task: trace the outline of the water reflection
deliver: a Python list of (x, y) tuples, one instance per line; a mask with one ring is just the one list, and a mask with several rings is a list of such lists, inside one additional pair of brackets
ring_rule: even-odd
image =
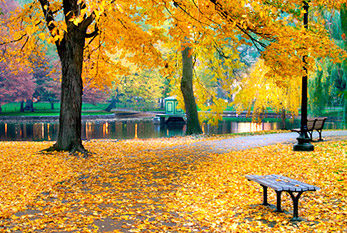
[[(154, 138), (178, 136), (183, 136), (186, 129), (186, 125), (166, 125), (162, 126), (151, 121), (117, 121), (113, 122), (105, 121), (88, 121), (82, 123), (82, 139), (90, 140), (91, 139), (121, 139), (144, 138)], [(47, 141), (56, 140), (58, 131), (58, 122), (53, 123), (0, 123), (0, 140), (31, 140), (38, 141), (43, 140)], [(224, 134), (233, 133), (252, 132), (266, 130), (275, 130), (280, 128), (280, 122), (266, 122), (258, 123), (222, 121), (218, 126), (214, 126), (207, 124), (202, 124), (202, 129), (205, 134)], [(327, 127), (332, 128), (336, 128), (336, 124), (327, 123)], [(290, 128), (299, 127), (298, 121), (296, 123), (287, 127)]]
[(32, 140), (36, 141), (43, 140), (49, 141), (54, 139), (55, 141), (58, 130), (58, 124), (54, 123), (0, 123), (0, 140), (4, 141), (5, 140)]

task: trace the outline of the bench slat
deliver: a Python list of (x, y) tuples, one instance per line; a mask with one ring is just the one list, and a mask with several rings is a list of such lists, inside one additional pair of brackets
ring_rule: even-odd
[[(277, 179), (281, 179), (289, 181), (289, 182), (297, 187), (299, 187), (303, 189), (303, 191), (313, 191), (320, 190), (320, 188), (303, 182), (286, 177), (279, 175), (274, 175)], [(307, 190), (304, 190), (305, 189)]]
[(258, 177), (253, 177), (255, 178), (250, 180), (252, 180), (263, 185), (271, 188), (277, 191), (307, 191), (307, 188), (297, 187), (293, 184), (287, 183), (283, 181), (284, 180), (276, 177), (268, 176), (264, 177), (260, 176)]
[(307, 191), (315, 191), (320, 189), (321, 188), (311, 185), (295, 180), (279, 175), (268, 175), (264, 176), (254, 175), (246, 175), (247, 180), (248, 179), (256, 182), (267, 187), (269, 187), (277, 191), (292, 191), (296, 192)]

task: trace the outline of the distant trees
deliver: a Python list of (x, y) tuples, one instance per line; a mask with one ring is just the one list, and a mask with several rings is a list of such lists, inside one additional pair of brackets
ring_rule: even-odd
[(158, 98), (159, 99), (164, 96), (165, 88), (165, 79), (160, 73), (158, 69), (145, 69), (141, 71), (135, 71), (128, 75), (119, 78), (119, 82), (115, 89), (116, 94), (115, 98), (120, 102), (126, 105), (131, 102), (135, 108), (142, 109), (151, 108), (156, 107)]
[[(332, 106), (337, 107), (342, 107), (340, 116), (346, 121), (347, 113), (346, 115), (347, 107), (347, 94), (346, 90), (347, 86), (347, 70), (346, 61), (333, 62), (330, 58), (318, 58), (316, 61), (316, 69), (314, 73), (312, 73), (309, 85), (309, 101), (310, 113), (313, 115), (321, 115), (326, 107)], [(325, 9), (321, 9), (315, 16), (315, 20), (323, 22), (326, 29), (328, 31), (332, 41), (346, 51), (347, 51), (347, 42), (346, 38), (347, 32), (347, 18), (346, 3), (342, 4), (340, 9), (334, 9), (329, 11)]]
[[(23, 101), (27, 99), (31, 99), (35, 89), (35, 80), (31, 72), (29, 65), (29, 57), (24, 54), (18, 54), (14, 52), (21, 49), (20, 45), (16, 44), (10, 44), (0, 43), (0, 112), (1, 110), (1, 105), (8, 102), (17, 101)], [(3, 38), (8, 38), (8, 40), (15, 40), (14, 36), (10, 34), (9, 28), (12, 22), (8, 20), (11, 13), (19, 7), (17, 3), (12, 0), (10, 0), (5, 3), (0, 1), (0, 7), (2, 10), (2, 14), (0, 14), (0, 20), (1, 24), (0, 31), (0, 36)]]
[(285, 123), (285, 114), (298, 115), (298, 111), (300, 107), (301, 100), (300, 89), (301, 91), (300, 79), (284, 80), (280, 83), (275, 83), (279, 80), (275, 77), (268, 76), (270, 68), (265, 65), (263, 60), (259, 59), (257, 63), (254, 64), (250, 70), (249, 74), (245, 73), (241, 80), (239, 82), (238, 91), (236, 91), (235, 100), (234, 104), (237, 110), (241, 111), (247, 109), (249, 114), (252, 113), (253, 120), (260, 120), (269, 110), (274, 111), (279, 113), (283, 113), (283, 126)]

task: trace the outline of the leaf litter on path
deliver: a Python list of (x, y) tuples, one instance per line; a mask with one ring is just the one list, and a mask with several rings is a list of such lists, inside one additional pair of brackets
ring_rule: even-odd
[[(347, 223), (346, 186), (347, 158), (346, 141), (331, 142), (315, 144), (315, 152), (292, 152), (292, 145), (275, 145), (221, 154), (206, 150), (194, 143), (200, 140), (211, 140), (189, 137), (163, 139), (127, 140), (114, 142), (105, 140), (94, 140), (85, 142), (85, 147), (94, 153), (92, 157), (85, 159), (71, 156), (67, 153), (38, 153), (49, 146), (49, 142), (0, 142), (1, 161), (0, 176), (0, 232), (6, 232), (104, 232), (279, 232), (332, 231), (343, 232)], [(304, 193), (299, 204), (299, 214), (306, 221), (291, 223), (292, 202), (288, 195), (283, 195), (282, 206), (287, 212), (275, 213), (269, 208), (261, 206), (262, 191), (260, 186), (245, 180), (246, 174), (280, 174), (320, 187), (321, 191)], [(269, 190), (269, 201), (275, 204), (275, 193)]]

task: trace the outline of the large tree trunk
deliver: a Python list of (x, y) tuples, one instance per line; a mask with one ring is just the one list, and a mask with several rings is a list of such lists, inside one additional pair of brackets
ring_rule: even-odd
[(62, 65), (61, 103), (60, 106), (59, 128), (57, 141), (53, 148), (56, 150), (60, 150), (69, 151), (73, 153), (77, 151), (80, 152), (86, 152), (82, 144), (81, 137), (81, 118), (83, 86), (81, 77), (82, 73), (83, 55), (83, 50), (85, 42), (86, 31), (76, 27), (75, 29), (71, 29), (66, 35), (65, 40), (58, 46), (58, 51)]
[[(81, 134), (81, 121), (82, 99), (82, 93), (83, 87), (81, 75), (82, 75), (83, 53), (86, 38), (97, 35), (97, 29), (95, 26), (95, 32), (87, 34), (87, 28), (94, 20), (94, 14), (88, 16), (83, 18), (82, 22), (75, 23), (72, 17), (77, 17), (86, 6), (85, 1), (73, 0), (63, 0), (63, 7), (66, 25), (68, 25), (64, 33), (63, 31), (63, 36), (59, 33), (59, 40), (55, 42), (60, 59), (62, 68), (61, 100), (61, 104), (59, 122), (59, 129), (57, 141), (52, 147), (46, 150), (58, 150), (68, 151), (72, 153), (77, 152), (81, 152), (87, 155), (86, 151), (82, 145)], [(54, 21), (55, 13), (51, 9), (49, 1), (45, 0), (39, 0), (43, 13), (45, 16), (47, 27), (51, 33), (51, 36), (56, 37), (56, 33), (57, 29)]]
[(181, 82), (181, 89), (184, 99), (185, 107), (187, 118), (187, 124), (186, 135), (202, 134), (202, 131), (200, 125), (198, 116), (197, 107), (193, 90), (193, 65), (191, 52), (191, 48), (187, 46), (183, 48), (182, 52), (182, 56), (183, 70)]

